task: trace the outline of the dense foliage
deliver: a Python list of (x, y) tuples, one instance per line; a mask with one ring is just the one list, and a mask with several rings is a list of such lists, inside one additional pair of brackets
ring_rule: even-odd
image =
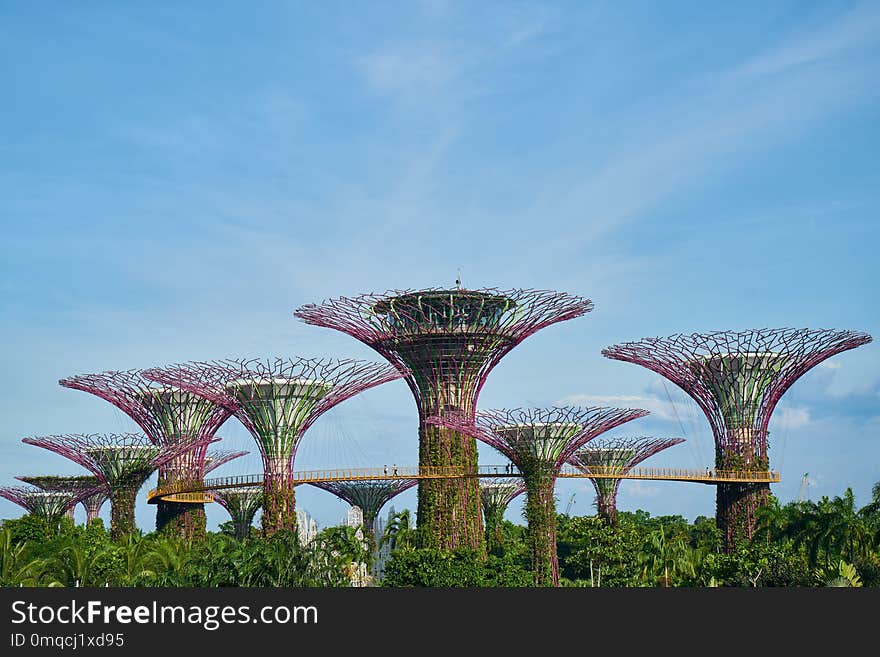
[[(586, 587), (829, 586), (880, 586), (880, 484), (876, 485), (872, 503), (858, 509), (851, 490), (838, 497), (781, 505), (772, 496), (758, 517), (758, 533), (752, 541), (731, 554), (724, 554), (722, 537), (711, 518), (699, 517), (692, 523), (680, 516), (651, 517), (646, 511), (620, 512), (616, 527), (597, 516), (557, 516), (555, 521), (561, 585)], [(234, 537), (232, 523), (225, 523), (217, 533), (209, 532), (203, 541), (186, 543), (160, 534), (132, 534), (113, 541), (100, 520), (76, 528), (68, 518), (47, 519), (29, 515), (0, 524), (0, 586), (350, 586), (360, 563), (372, 563), (364, 540), (350, 527), (325, 528), (308, 546), (301, 546), (294, 533), (284, 530), (264, 539), (255, 531), (242, 541)], [(502, 521), (500, 542), (485, 559), (475, 550), (444, 551), (425, 545), (408, 509), (393, 516), (378, 544), (392, 548), (382, 586), (486, 587), (534, 587), (535, 574), (530, 571), (531, 547), (526, 527)]]

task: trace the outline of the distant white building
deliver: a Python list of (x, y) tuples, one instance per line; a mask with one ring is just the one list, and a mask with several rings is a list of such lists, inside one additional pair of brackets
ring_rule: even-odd
[(356, 528), (356, 532), (359, 539), (363, 540), (363, 533), (362, 529), (363, 525), (363, 513), (360, 507), (354, 506), (350, 506), (346, 516), (342, 521), (342, 525), (345, 526)]
[(374, 524), (374, 528), (377, 546), (377, 550), (374, 556), (374, 560), (372, 572), (373, 576), (377, 582), (381, 581), (384, 574), (386, 564), (391, 555), (391, 549), (389, 544), (380, 545), (382, 538), (391, 519), (396, 512), (393, 504), (389, 509), (387, 516), (385, 518), (377, 517)]
[(301, 508), (296, 508), (297, 520), (297, 531), (300, 544), (304, 546), (311, 542), (318, 535), (318, 528), (316, 520), (310, 516), (306, 510)]

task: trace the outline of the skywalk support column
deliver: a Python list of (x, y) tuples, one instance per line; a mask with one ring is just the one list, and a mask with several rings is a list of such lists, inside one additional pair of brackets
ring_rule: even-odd
[[(668, 338), (651, 338), (610, 347), (601, 352), (607, 357), (641, 365), (669, 379), (693, 398), (706, 415), (712, 428), (716, 446), (715, 465), (718, 470), (742, 470), (762, 475), (769, 470), (768, 428), (772, 413), (781, 397), (797, 379), (821, 362), (834, 355), (870, 342), (872, 337), (864, 333), (826, 329), (818, 330), (784, 328), (674, 335)], [(728, 552), (753, 538), (757, 510), (768, 502), (769, 483), (720, 483), (716, 495), (716, 522), (725, 539), (725, 548)]]
[[(365, 295), (355, 298), (342, 298), (299, 308), (294, 314), (305, 322), (345, 332), (376, 350), (403, 374), (414, 396), (419, 414), (419, 467), (442, 467), (475, 474), (479, 465), (475, 439), (453, 428), (426, 423), (427, 417), (453, 415), (473, 420), (480, 390), (493, 367), (521, 341), (546, 326), (583, 315), (593, 309), (590, 300), (555, 292), (522, 290), (502, 291), (492, 289), (475, 290), (457, 289), (396, 290), (382, 295)], [(422, 480), (419, 485), (417, 516), (422, 546), (451, 550), (467, 547), (485, 555), (479, 484), (476, 477)]]

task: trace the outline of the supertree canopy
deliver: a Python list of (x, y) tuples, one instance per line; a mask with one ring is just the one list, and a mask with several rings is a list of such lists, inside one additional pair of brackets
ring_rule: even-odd
[(490, 551), (501, 546), (503, 542), (502, 529), (503, 516), (510, 502), (526, 490), (525, 484), (521, 478), (500, 477), (496, 478), (480, 478), (480, 489), (487, 545), (487, 550)]
[(306, 430), (324, 413), (351, 396), (377, 385), (399, 378), (400, 374), (393, 367), (355, 360), (278, 359), (228, 360), (205, 363), (188, 363), (167, 368), (146, 371), (144, 375), (161, 383), (178, 385), (231, 411), (251, 433), (260, 448), (264, 466), (264, 493), (262, 523), (263, 532), (268, 535), (282, 529), (296, 530), (294, 486), (292, 480), (293, 462), (298, 445)]
[(249, 537), (254, 515), (262, 505), (263, 499), (263, 486), (251, 486), (211, 491), (215, 501), (225, 508), (232, 519), (235, 537), (241, 540)]
[(372, 552), (376, 546), (374, 531), (374, 522), (384, 504), (394, 497), (417, 484), (418, 479), (389, 479), (370, 481), (341, 481), (311, 482), (311, 485), (332, 493), (352, 506), (360, 508), (363, 515), (363, 526), (365, 537)]
[(555, 481), (560, 469), (575, 451), (600, 434), (624, 423), (648, 415), (647, 410), (597, 407), (554, 407), (546, 409), (478, 410), (473, 420), (460, 416), (434, 416), (427, 419), (430, 424), (440, 424), (470, 435), (494, 447), (516, 465), (523, 477), (526, 490), (526, 515), (532, 564), (538, 586), (558, 586), (558, 562), (556, 549), (555, 528), (556, 516), (554, 494)]
[(204, 464), (204, 474), (206, 475), (227, 463), (233, 460), (248, 454), (246, 451), (224, 450), (211, 450), (206, 453)]
[[(184, 481), (199, 483), (203, 480), (207, 445), (206, 439), (211, 439), (231, 414), (228, 410), (204, 398), (170, 384), (160, 385), (145, 377), (142, 370), (126, 370), (73, 376), (58, 381), (62, 386), (91, 393), (109, 402), (125, 413), (139, 425), (151, 442), (160, 446), (172, 446), (184, 441), (196, 441), (193, 452), (184, 452), (159, 468), (159, 487)], [(189, 539), (203, 538), (206, 531), (206, 518), (203, 504), (159, 501), (156, 516), (157, 531), (176, 534)]]
[[(772, 413), (780, 398), (796, 380), (816, 365), (834, 355), (870, 342), (872, 337), (864, 333), (825, 329), (817, 330), (784, 328), (674, 335), (667, 338), (650, 338), (609, 347), (602, 352), (606, 357), (638, 364), (658, 373), (676, 384), (692, 397), (706, 415), (713, 431), (716, 448), (715, 467), (720, 470), (769, 471), (768, 444), (768, 427)], [(768, 502), (769, 483), (723, 483), (717, 485), (716, 504), (716, 521), (725, 538), (725, 546), (728, 551), (754, 534), (756, 509)]]
[[(481, 289), (456, 289), (397, 290), (378, 295), (372, 294), (326, 301), (319, 305), (309, 304), (298, 309), (294, 315), (310, 324), (332, 328), (355, 337), (381, 354), (403, 374), (416, 400), (419, 414), (419, 466), (449, 466), (476, 473), (478, 456), (474, 439), (447, 427), (427, 425), (426, 417), (455, 413), (472, 420), (480, 391), (490, 371), (510, 350), (532, 334), (549, 325), (583, 315), (594, 308), (590, 300), (550, 291)], [(484, 553), (485, 543), (481, 520), (479, 483), (473, 476), (445, 479), (425, 479), (419, 484), (417, 518), (425, 546), (446, 549), (469, 547)]]
[[(84, 475), (86, 476), (21, 476), (15, 478), (49, 492), (75, 493), (78, 502), (83, 504), (86, 512), (86, 525), (98, 517), (101, 507), (109, 496), (106, 486), (95, 476)], [(73, 520), (74, 503), (67, 511), (68, 516)]]
[(116, 539), (135, 531), (135, 499), (138, 491), (147, 479), (157, 468), (184, 453), (195, 448), (194, 441), (181, 442), (173, 446), (161, 446), (153, 444), (146, 436), (134, 433), (116, 434), (70, 434), (23, 438), (23, 442), (50, 450), (68, 458), (90, 471), (109, 489), (111, 504), (111, 537)]
[(616, 497), (622, 479), (606, 476), (610, 474), (626, 475), (631, 469), (651, 456), (670, 447), (684, 442), (683, 438), (657, 439), (650, 437), (600, 437), (572, 455), (569, 462), (587, 475), (594, 474), (607, 475), (602, 477), (589, 477), (597, 493), (596, 504), (598, 515), (612, 525), (617, 525)]
[(58, 518), (67, 514), (68, 510), (74, 508), (78, 501), (77, 493), (70, 491), (49, 491), (29, 486), (13, 486), (0, 488), (0, 495), (26, 509), (30, 515), (50, 519)]

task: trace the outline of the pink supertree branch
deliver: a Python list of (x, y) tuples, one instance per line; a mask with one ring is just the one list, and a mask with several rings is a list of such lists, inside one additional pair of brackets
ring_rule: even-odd
[(62, 386), (87, 392), (108, 401), (132, 418), (141, 428), (149, 439), (157, 445), (166, 445), (193, 439), (211, 438), (231, 414), (228, 410), (205, 398), (182, 390), (172, 384), (158, 386), (154, 380), (145, 377), (143, 370), (108, 371), (74, 376), (59, 380)]
[(341, 402), (372, 387), (400, 378), (401, 374), (391, 366), (349, 359), (287, 359), (277, 358), (185, 363), (165, 368), (146, 370), (144, 375), (160, 383), (177, 386), (211, 400), (232, 412), (254, 437), (260, 447), (263, 458), (273, 461), (292, 458), (301, 437), (317, 418)]
[(433, 288), (422, 290), (395, 290), (382, 294), (368, 294), (353, 298), (344, 297), (301, 307), (293, 314), (307, 323), (341, 331), (365, 343), (391, 362), (406, 378), (424, 417), (440, 410), (434, 407), (444, 398), (462, 410), (475, 407), (478, 394), (489, 373), (504, 355), (526, 338), (546, 326), (580, 316), (594, 309), (591, 300), (551, 291), (532, 290), (462, 289), (448, 290)]
[(162, 446), (153, 444), (146, 436), (135, 433), (120, 433), (118, 434), (73, 434), (27, 437), (21, 441), (27, 444), (40, 447), (59, 454), (77, 463), (91, 472), (107, 487), (112, 488), (120, 482), (129, 478), (145, 480), (155, 470), (182, 454), (200, 447), (202, 443), (215, 440), (191, 440), (171, 445)]
[(624, 423), (649, 415), (648, 410), (599, 407), (574, 407), (568, 406), (543, 409), (499, 409), (477, 411), (474, 421), (458, 415), (432, 416), (426, 420), (430, 424), (444, 427), (472, 436), (496, 449), (518, 466), (521, 471), (526, 463), (543, 463), (558, 471), (575, 451), (591, 440), (605, 432)]
[(25, 486), (0, 487), (0, 496), (26, 509), (30, 514), (49, 517), (60, 516), (66, 513), (78, 503), (82, 492), (78, 491), (62, 490), (47, 491), (37, 487)]
[(613, 437), (600, 437), (592, 441), (572, 455), (568, 462), (589, 474), (589, 467), (600, 466), (611, 467), (619, 469), (620, 474), (625, 475), (635, 466), (661, 451), (684, 442), (684, 438), (670, 438), (666, 439), (643, 436), (617, 436)]
[(871, 342), (871, 336), (863, 333), (825, 329), (816, 330), (783, 328), (740, 331), (720, 331), (703, 334), (679, 334), (666, 338), (650, 338), (612, 346), (602, 351), (606, 357), (642, 365), (675, 383), (696, 401), (709, 419), (718, 448), (724, 450), (738, 446), (745, 440), (742, 428), (749, 428), (751, 448), (759, 454), (766, 454), (766, 434), (772, 412), (780, 398), (796, 380), (816, 365), (836, 354)]
[(246, 451), (222, 450), (212, 450), (207, 452), (204, 463), (203, 475), (206, 475), (227, 463), (248, 454)]

